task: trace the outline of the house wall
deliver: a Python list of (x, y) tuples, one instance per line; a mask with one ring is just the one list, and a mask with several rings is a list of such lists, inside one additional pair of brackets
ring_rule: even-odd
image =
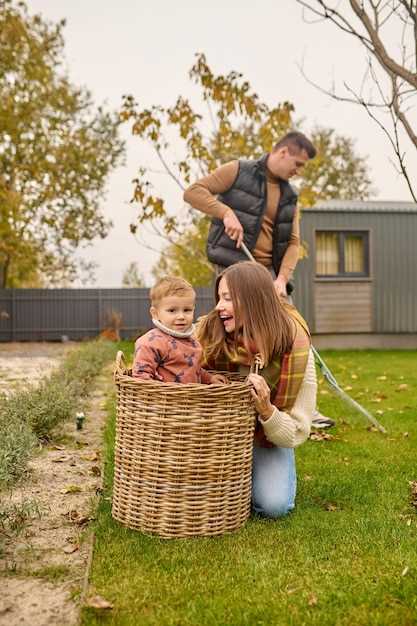
[[(314, 333), (350, 333), (354, 332), (391, 333), (417, 333), (417, 213), (407, 212), (364, 212), (318, 211), (310, 209), (302, 212), (301, 229), (301, 238), (307, 245), (308, 257), (300, 261), (296, 269), (294, 299), (297, 306), (305, 317)], [(369, 230), (370, 258), (370, 278), (338, 279), (315, 278), (315, 230)]]

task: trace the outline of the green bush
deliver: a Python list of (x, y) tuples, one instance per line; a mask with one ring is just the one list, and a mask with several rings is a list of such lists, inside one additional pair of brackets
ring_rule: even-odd
[(76, 411), (82, 407), (83, 400), (90, 391), (92, 382), (104, 365), (114, 357), (115, 345), (108, 342), (97, 341), (89, 343), (69, 353), (60, 367), (37, 386), (18, 391), (9, 397), (0, 399), (0, 486), (14, 481), (22, 474), (37, 439), (48, 439), (53, 429), (63, 421), (73, 418)]
[(102, 368), (104, 364), (114, 358), (115, 354), (115, 346), (112, 342), (97, 341), (87, 343), (79, 349), (70, 353), (56, 373), (52, 374), (51, 379), (55, 379), (59, 380), (61, 384), (70, 386), (77, 385), (77, 391), (75, 392), (82, 396), (88, 395), (91, 382)]
[(19, 422), (28, 424), (33, 433), (40, 439), (47, 439), (53, 428), (73, 415), (80, 401), (76, 394), (76, 385), (64, 386), (55, 379), (48, 378), (40, 383), (38, 387), (32, 387), (13, 395), (8, 401), (3, 411), (9, 423), (15, 423)]
[(36, 439), (28, 423), (20, 420), (10, 420), (11, 416), (4, 408), (4, 402), (2, 399), (0, 407), (0, 486), (5, 486), (20, 477), (25, 469), (28, 460), (36, 443)]

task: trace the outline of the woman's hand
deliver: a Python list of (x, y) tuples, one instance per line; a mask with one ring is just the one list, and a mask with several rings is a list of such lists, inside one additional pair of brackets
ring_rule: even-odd
[(255, 404), (255, 407), (261, 418), (265, 421), (274, 413), (274, 407), (270, 400), (270, 390), (266, 382), (262, 376), (253, 373), (248, 376), (248, 381), (253, 385), (253, 389), (251, 389), (251, 394)]

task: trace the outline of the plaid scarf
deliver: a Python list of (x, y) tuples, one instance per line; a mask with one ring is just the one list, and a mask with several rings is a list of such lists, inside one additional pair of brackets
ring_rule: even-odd
[[(293, 305), (285, 304), (285, 308), (292, 321), (294, 322), (296, 331), (294, 341), (290, 352), (275, 355), (267, 366), (259, 372), (267, 383), (271, 391), (271, 401), (278, 409), (288, 412), (293, 407), (305, 374), (310, 346), (310, 333), (306, 322)], [(230, 344), (225, 346), (225, 352), (214, 364), (210, 363), (210, 368), (225, 371), (239, 371), (245, 375), (251, 370), (248, 364), (253, 360), (253, 355), (248, 354), (244, 347), (240, 346), (236, 352)], [(262, 426), (258, 423), (255, 435), (258, 445), (265, 447), (272, 447), (272, 443), (268, 442), (263, 432)]]

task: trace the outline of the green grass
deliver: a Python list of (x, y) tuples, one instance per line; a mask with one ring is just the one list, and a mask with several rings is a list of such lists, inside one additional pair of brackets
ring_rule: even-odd
[(63, 565), (53, 565), (40, 568), (27, 573), (26, 575), (30, 575), (36, 578), (41, 578), (49, 582), (56, 583), (60, 582), (68, 578), (71, 574), (71, 570), (69, 566)]
[[(337, 419), (332, 441), (308, 441), (297, 450), (298, 488), (296, 511), (287, 518), (277, 521), (252, 518), (240, 532), (224, 537), (187, 540), (162, 540), (125, 529), (111, 519), (109, 496), (113, 472), (114, 399), (108, 399), (109, 417), (105, 438), (106, 454), (106, 491), (100, 505), (96, 525), (96, 540), (91, 579), (92, 589), (114, 604), (113, 610), (105, 614), (84, 608), (82, 626), (105, 624), (123, 626), (195, 626), (316, 625), (392, 626), (417, 624), (417, 514), (411, 505), (409, 481), (417, 479), (417, 379), (416, 356), (413, 352), (386, 351), (382, 352), (323, 352), (323, 356), (342, 385), (354, 387), (348, 392), (372, 412), (383, 411), (377, 418), (386, 426), (389, 435), (367, 430), (367, 422), (329, 394), (318, 394), (321, 411)], [(323, 382), (318, 389), (327, 391)]]

